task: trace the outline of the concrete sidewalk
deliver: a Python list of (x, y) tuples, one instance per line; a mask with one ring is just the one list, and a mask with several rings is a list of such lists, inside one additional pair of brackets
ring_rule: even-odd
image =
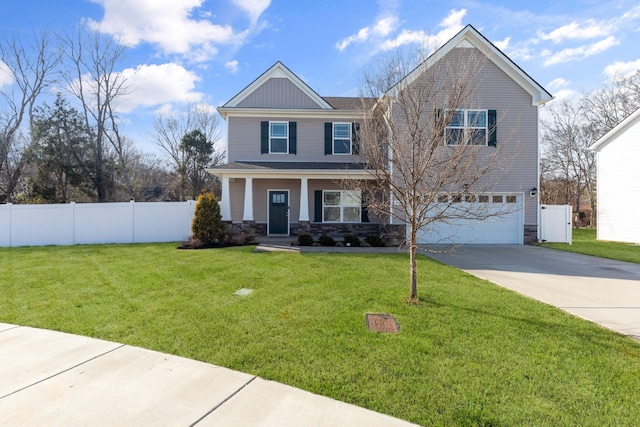
[(257, 377), (205, 363), (126, 345), (58, 332), (0, 323), (0, 426), (258, 426), (413, 426), (408, 422)]
[(457, 248), (452, 252), (435, 253), (423, 250), (424, 255), (543, 302), (549, 304), (623, 334), (640, 339), (640, 264), (629, 263), (533, 246), (519, 245), (465, 245)]

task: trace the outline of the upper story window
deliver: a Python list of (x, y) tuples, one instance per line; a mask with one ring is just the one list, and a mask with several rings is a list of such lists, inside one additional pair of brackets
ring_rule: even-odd
[(336, 122), (327, 122), (325, 125), (325, 155), (345, 155), (358, 154), (358, 147), (356, 141), (356, 134), (359, 130), (358, 123)]
[(332, 148), (333, 154), (352, 154), (352, 143), (351, 139), (352, 135), (352, 127), (351, 123), (333, 123), (333, 135)]
[(288, 122), (269, 122), (269, 153), (273, 153), (286, 154), (289, 152), (289, 141)]
[(260, 147), (262, 154), (291, 154), (295, 155), (297, 151), (296, 143), (297, 139), (296, 133), (297, 127), (296, 122), (290, 121), (261, 121), (261, 142)]
[(445, 141), (446, 145), (460, 145), (464, 144), (475, 145), (488, 145), (488, 123), (487, 110), (456, 110), (453, 114), (451, 121), (445, 130)]

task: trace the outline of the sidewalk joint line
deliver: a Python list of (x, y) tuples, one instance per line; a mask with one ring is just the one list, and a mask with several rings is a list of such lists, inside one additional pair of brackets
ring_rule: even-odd
[(199, 423), (208, 416), (236, 395), (253, 381), (259, 377), (254, 376), (234, 392), (207, 412), (193, 423), (188, 426), (193, 427)]
[(11, 392), (5, 395), (0, 396), (0, 400), (24, 390), (32, 387), (38, 384), (60, 375), (78, 367), (96, 359), (103, 356), (115, 351), (125, 346), (125, 343), (118, 346), (103, 353), (97, 355), (79, 363), (75, 365), (53, 374), (45, 378), (39, 380), (33, 383)]

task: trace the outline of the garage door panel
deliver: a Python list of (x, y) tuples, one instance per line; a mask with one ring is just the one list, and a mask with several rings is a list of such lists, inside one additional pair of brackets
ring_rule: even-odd
[(505, 213), (499, 216), (491, 216), (485, 220), (467, 219), (459, 219), (446, 223), (438, 222), (430, 224), (418, 232), (418, 240), (419, 244), (523, 244), (524, 228), (523, 221), (522, 196), (517, 196), (516, 203), (504, 204), (496, 204), (496, 206), (488, 206), (489, 212), (493, 211), (494, 214)]

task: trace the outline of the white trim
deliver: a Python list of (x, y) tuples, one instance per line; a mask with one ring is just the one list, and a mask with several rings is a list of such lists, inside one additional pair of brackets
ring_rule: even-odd
[(281, 170), (265, 169), (261, 170), (245, 169), (206, 169), (208, 173), (221, 178), (227, 177), (230, 178), (243, 178), (250, 177), (254, 178), (285, 179), (299, 179), (303, 178), (314, 179), (332, 179), (339, 180), (352, 178), (365, 179), (375, 179), (370, 173), (364, 170), (307, 170), (301, 169)]
[(289, 80), (312, 100), (322, 109), (333, 110), (333, 107), (330, 105), (303, 81), (279, 61), (271, 67), (229, 101), (222, 106), (224, 107), (235, 107), (248, 97), (271, 78), (285, 78)]
[(640, 118), (640, 108), (626, 118), (603, 136), (597, 141), (589, 147), (589, 150), (599, 150), (605, 145), (617, 136), (617, 134), (633, 123), (636, 119)]
[[(269, 121), (268, 138), (269, 150), (268, 154), (290, 154), (290, 140), (289, 121), (279, 120), (275, 120), (273, 121)], [(273, 152), (271, 146), (272, 138), (282, 139), (282, 137), (272, 137), (271, 130), (272, 130), (271, 126), (273, 123), (278, 124), (285, 124), (286, 132), (286, 152)]]
[(222, 178), (222, 190), (220, 207), (221, 211), (221, 217), (222, 221), (232, 221), (231, 213), (231, 207), (230, 190), (230, 178), (226, 176)]
[[(343, 156), (348, 156), (353, 155), (353, 142), (352, 138), (354, 130), (353, 129), (353, 122), (332, 122), (332, 136), (331, 134), (332, 140), (332, 155)], [(335, 142), (336, 138), (335, 133), (335, 124), (340, 125), (348, 125), (349, 129), (349, 152), (345, 153), (335, 153)], [(342, 140), (345, 138), (340, 138), (338, 139)]]
[[(322, 223), (333, 224), (357, 224), (362, 223), (362, 192), (357, 190), (328, 189), (328, 190), (322, 189)], [(360, 193), (359, 216), (357, 221), (344, 221), (344, 208), (352, 206), (346, 206), (343, 204), (344, 200), (344, 194), (348, 192), (356, 192)], [(340, 214), (340, 221), (329, 221), (325, 220), (324, 215), (325, 204), (324, 201), (324, 194), (327, 192), (340, 193), (340, 204), (336, 206), (334, 205), (330, 205), (327, 207), (339, 208)]]
[(243, 217), (243, 221), (254, 221), (253, 196), (253, 187), (252, 183), (253, 179), (252, 177), (245, 177), (244, 203)]
[(270, 232), (270, 192), (287, 192), (287, 231), (285, 235), (289, 235), (291, 230), (290, 225), (290, 200), (291, 202), (290, 193), (290, 189), (267, 189), (266, 193), (267, 197), (267, 207), (266, 205), (267, 213), (267, 236), (274, 235), (284, 235), (279, 233), (275, 234)]
[(262, 118), (262, 119), (286, 117), (293, 120), (294, 119), (315, 118), (319, 119), (324, 118), (328, 121), (338, 118), (353, 121), (364, 116), (365, 111), (361, 110), (335, 110), (313, 109), (293, 109), (271, 108), (232, 108), (218, 107), (217, 110), (225, 120), (231, 117), (254, 118)]
[(299, 218), (299, 222), (304, 222), (302, 221), (308, 222), (310, 221), (309, 212), (309, 207), (308, 184), (308, 178), (305, 177), (300, 179), (300, 199)]

